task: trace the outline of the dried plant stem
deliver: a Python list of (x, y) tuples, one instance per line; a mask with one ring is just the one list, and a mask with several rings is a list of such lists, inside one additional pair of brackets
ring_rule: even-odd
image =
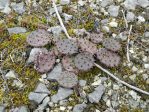
[(132, 24), (130, 27), (129, 33), (127, 39), (127, 51), (126, 58), (127, 56), (127, 61), (130, 62), (129, 47), (130, 38), (130, 34), (132, 30)]
[(68, 39), (72, 39), (71, 38), (68, 33), (64, 25), (60, 16), (57, 8), (54, 0), (52, 0), (53, 6), (59, 21), (62, 28)]
[[(113, 78), (117, 81), (130, 88), (137, 91), (147, 95), (149, 95), (149, 92), (144, 91), (140, 89), (125, 82), (121, 80), (117, 77), (115, 76), (107, 70), (102, 67), (99, 65), (95, 63), (93, 64), (104, 72), (108, 74), (109, 76)], [(66, 36), (70, 39), (72, 39), (69, 35), (65, 27), (59, 14), (55, 3), (54, 0), (52, 0), (53, 4), (55, 10), (60, 23), (64, 31)], [(132, 29), (132, 25), (131, 24), (129, 32), (129, 36), (128, 36), (129, 38)], [(129, 46), (128, 47), (129, 49)]]
[(122, 9), (123, 16), (125, 23), (126, 28), (128, 28), (128, 23), (126, 18), (125, 15), (124, 11)]

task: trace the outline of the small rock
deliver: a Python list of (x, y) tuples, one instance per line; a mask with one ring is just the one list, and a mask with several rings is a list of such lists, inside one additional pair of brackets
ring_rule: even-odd
[(134, 75), (130, 75), (129, 78), (133, 81), (135, 81), (136, 77), (136, 74), (132, 74)]
[(5, 112), (5, 106), (1, 105), (0, 106), (0, 112)]
[(67, 106), (68, 110), (72, 110), (73, 107), (71, 106)]
[(114, 21), (113, 21), (108, 24), (112, 27), (117, 27), (118, 25), (118, 23)]
[(138, 0), (125, 0), (124, 5), (127, 9), (135, 10), (136, 5), (138, 4), (137, 1)]
[(145, 80), (149, 77), (148, 74), (142, 74), (144, 80)]
[(103, 85), (99, 85), (96, 89), (95, 87), (95, 91), (89, 94), (88, 97), (89, 100), (92, 104), (93, 102), (98, 103), (99, 102), (102, 96), (105, 91), (105, 87)]
[(137, 108), (139, 106), (139, 102), (137, 102), (137, 101), (133, 99), (129, 99), (128, 101), (130, 102), (128, 102), (131, 107), (133, 108)]
[(60, 34), (63, 30), (61, 26), (53, 26), (55, 27), (50, 27), (48, 30), (48, 31), (53, 33), (55, 35), (60, 35)]
[(119, 12), (119, 7), (121, 6), (110, 5), (108, 9), (108, 13), (109, 12), (111, 16), (116, 17), (117, 17)]
[(144, 35), (146, 38), (149, 38), (149, 32), (145, 32)]
[(95, 112), (102, 112), (100, 110), (96, 109)]
[(111, 101), (109, 100), (107, 100), (106, 103), (107, 106), (110, 107), (111, 107)]
[(88, 106), (85, 104), (78, 104), (74, 106), (73, 111), (74, 112), (83, 112), (83, 110)]
[(13, 82), (12, 86), (15, 86), (19, 88), (21, 88), (25, 85), (21, 82), (23, 81), (17, 80), (13, 80)]
[(20, 2), (22, 3), (11, 3), (11, 6), (15, 11), (16, 12), (19, 14), (21, 14), (25, 12), (25, 9), (24, 2)]
[[(18, 112), (29, 112), (29, 110), (26, 106), (23, 106), (19, 107), (19, 108)], [(0, 110), (0, 112), (1, 112), (1, 111)]]
[(133, 21), (134, 21), (135, 17), (134, 13), (132, 12), (127, 12), (126, 18), (128, 22)]
[(100, 79), (99, 79), (90, 85), (95, 86), (99, 85), (108, 79), (105, 77), (100, 77)]
[(146, 81), (146, 84), (149, 84), (149, 77)]
[(61, 74), (62, 70), (62, 66), (60, 62), (59, 64), (55, 66), (53, 70), (49, 73), (48, 74), (47, 79), (50, 80), (57, 80)]
[(83, 87), (86, 86), (86, 82), (87, 84), (86, 80), (79, 80), (79, 85)]
[(112, 0), (102, 0), (100, 5), (103, 7), (105, 7), (113, 2)]
[(143, 56), (143, 60), (142, 58), (143, 62), (147, 62), (148, 61), (148, 57), (147, 56)]
[(68, 21), (72, 19), (72, 15), (71, 15), (64, 13), (63, 14), (63, 15), (65, 19), (65, 21)]
[(144, 23), (145, 22), (145, 18), (142, 16), (138, 16), (137, 19), (138, 19), (138, 23)]
[(45, 97), (42, 103), (43, 104), (40, 104), (37, 110), (44, 110), (46, 106), (47, 106), (49, 101), (50, 101), (50, 97), (47, 96), (46, 99)]
[(9, 6), (10, 0), (0, 0), (0, 8), (1, 12), (8, 14), (12, 11), (11, 10)]
[(28, 100), (34, 101), (39, 104), (41, 103), (46, 96), (48, 96), (48, 94), (42, 93), (40, 93), (30, 92), (28, 98), (30, 99)]
[(137, 72), (138, 70), (138, 68), (134, 66), (133, 65), (132, 70), (133, 72)]
[(137, 96), (138, 98), (136, 91), (135, 93), (132, 89), (130, 92), (129, 90), (129, 93), (134, 100), (137, 100)]
[(79, 0), (78, 2), (79, 6), (84, 6), (86, 2), (86, 1)]
[(67, 108), (63, 106), (60, 106), (60, 110), (63, 111)]
[(102, 26), (102, 30), (107, 31), (105, 32), (110, 32), (110, 30), (108, 26)]
[(64, 88), (60, 87), (58, 90), (57, 94), (56, 94), (52, 96), (51, 97), (51, 101), (55, 103), (57, 103), (57, 102), (66, 98), (72, 94), (73, 94), (73, 90), (71, 89)]
[(70, 4), (70, 0), (61, 0), (60, 3), (62, 5), (66, 5)]
[(147, 69), (149, 69), (149, 64), (144, 64), (144, 68)]
[(113, 84), (113, 89), (115, 90), (119, 90), (120, 89), (119, 85), (115, 84)]
[(138, 5), (139, 5), (144, 8), (147, 8), (145, 7), (149, 6), (149, 0), (138, 0)]
[(41, 83), (39, 83), (36, 88), (35, 92), (39, 93), (43, 93), (50, 94), (50, 92), (47, 88), (45, 84)]
[(67, 106), (67, 104), (68, 100), (64, 99), (66, 100), (61, 100), (59, 103), (59, 105)]
[(50, 107), (54, 107), (54, 103), (53, 102), (49, 102), (48, 104)]
[(84, 28), (82, 29), (74, 29), (74, 31), (75, 35), (79, 36), (83, 36), (84, 34), (88, 34), (88, 33)]
[(22, 27), (14, 27), (12, 28), (8, 28), (9, 35), (10, 34), (14, 34), (25, 33), (27, 31), (26, 28)]
[(8, 79), (13, 78), (17, 78), (18, 75), (12, 70), (11, 70), (4, 76)]

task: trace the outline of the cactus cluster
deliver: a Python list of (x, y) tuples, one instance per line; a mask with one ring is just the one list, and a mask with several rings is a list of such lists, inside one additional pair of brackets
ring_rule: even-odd
[(74, 61), (75, 65), (79, 70), (86, 71), (90, 69), (94, 66), (94, 59), (92, 54), (88, 52), (84, 52), (80, 53), (76, 56)]
[(58, 41), (57, 40), (56, 45), (57, 47), (59, 52), (63, 54), (71, 55), (77, 53), (78, 51), (78, 43), (76, 41), (68, 39), (62, 39)]
[(121, 47), (121, 44), (120, 46), (119, 42), (112, 38), (107, 38), (103, 40), (103, 46), (108, 49), (115, 52), (115, 51), (119, 51)]
[(51, 41), (50, 38), (50, 34), (46, 31), (42, 29), (37, 29), (39, 30), (36, 30), (32, 32), (28, 35), (27, 40), (28, 44), (32, 45), (30, 46), (39, 47), (44, 46), (50, 42)]
[[(31, 46), (36, 47), (41, 47), (51, 42), (51, 43), (54, 42), (52, 48), (50, 48), (50, 51), (46, 50), (42, 50), (36, 54), (34, 62), (35, 68), (38, 72), (44, 73), (48, 72), (52, 69), (56, 62), (56, 58), (58, 57), (63, 66), (63, 71), (57, 81), (62, 86), (67, 88), (71, 88), (77, 85), (78, 81), (78, 77), (76, 74), (81, 71), (87, 71), (91, 69), (94, 65), (95, 59), (95, 55), (96, 57), (100, 62), (109, 67), (113, 67), (118, 66), (118, 65), (120, 61), (120, 55), (119, 57), (117, 53), (116, 55), (116, 51), (120, 50), (121, 46), (116, 40), (110, 38), (104, 39), (103, 38), (103, 33), (97, 34), (95, 33), (91, 34), (89, 39), (82, 39), (84, 38), (76, 39), (62, 39), (55, 41), (57, 42), (51, 41), (53, 37), (50, 37), (50, 34), (44, 30), (39, 29), (39, 30), (34, 31), (27, 37), (27, 41)], [(97, 49), (97, 44), (100, 44), (98, 43), (102, 43), (105, 48), (103, 48)]]
[(56, 58), (53, 52), (52, 51), (50, 52), (42, 52), (38, 53), (37, 57), (34, 61), (35, 67), (36, 70), (42, 73), (44, 73), (50, 71), (53, 67), (55, 63), (56, 59)]
[(94, 54), (97, 52), (97, 45), (93, 43), (88, 40), (84, 39), (80, 39), (78, 40), (80, 48), (83, 52), (88, 52)]
[(91, 33), (90, 36), (91, 43), (92, 42), (96, 44), (102, 43), (103, 39), (103, 33), (98, 33), (100, 34), (95, 33)]
[(120, 57), (115, 53), (104, 48), (100, 48), (100, 50), (99, 48), (96, 54), (97, 55), (97, 59), (99, 59), (101, 63), (105, 64), (106, 66), (111, 67), (118, 66), (118, 65), (120, 62)]

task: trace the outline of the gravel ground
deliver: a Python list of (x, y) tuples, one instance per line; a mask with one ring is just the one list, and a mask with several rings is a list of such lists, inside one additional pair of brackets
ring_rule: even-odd
[[(33, 31), (40, 29), (46, 29), (51, 35), (54, 42), (66, 37), (58, 20), (51, 1), (49, 0), (0, 0), (0, 77), (0, 112), (149, 112), (149, 96), (129, 88), (118, 82), (96, 67), (94, 67), (90, 70), (86, 72), (82, 72), (78, 74), (78, 86), (71, 88), (66, 88), (59, 85), (59, 78), (64, 69), (61, 63), (61, 56), (57, 56), (56, 60), (56, 64), (52, 70), (47, 73), (40, 73), (35, 70), (33, 64), (34, 58), (36, 53), (43, 50), (48, 49), (52, 46), (45, 45), (45, 48), (34, 48), (28, 45), (26, 41), (27, 36)], [(119, 41), (122, 47), (118, 54), (120, 55), (121, 59), (120, 65), (118, 67), (110, 68), (100, 63), (105, 68), (122, 80), (145, 91), (149, 92), (149, 0), (55, 0), (59, 13), (70, 36), (74, 38), (84, 38), (88, 39), (90, 34), (95, 33), (103, 35), (103, 38), (113, 38)], [(97, 47), (100, 48), (104, 46), (98, 43)], [(130, 62), (129, 60), (127, 53), (129, 54)], [(128, 45), (130, 49), (126, 49)], [(131, 25), (132, 28), (130, 32)]]

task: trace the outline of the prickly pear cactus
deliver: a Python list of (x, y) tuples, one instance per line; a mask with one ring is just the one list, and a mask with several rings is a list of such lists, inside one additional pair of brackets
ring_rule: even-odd
[(102, 43), (103, 39), (103, 33), (98, 33), (100, 34), (95, 33), (91, 33), (90, 35), (90, 39), (93, 43), (98, 44), (98, 43)]
[(103, 40), (103, 46), (108, 49), (115, 52), (115, 51), (119, 51), (121, 48), (121, 46), (119, 42), (112, 38), (107, 38)]
[(76, 41), (69, 39), (63, 39), (58, 41), (57, 41), (56, 45), (59, 52), (63, 54), (67, 54), (71, 55), (78, 52), (78, 43)]
[(66, 88), (72, 88), (78, 84), (78, 78), (76, 74), (72, 72), (67, 71), (63, 71), (57, 81), (58, 81), (58, 83), (62, 86)]
[(37, 29), (39, 30), (36, 30), (32, 32), (28, 35), (27, 40), (28, 44), (32, 46), (37, 47), (43, 46), (47, 44), (51, 41), (50, 38), (51, 37), (49, 33), (46, 31), (42, 29)]
[(96, 44), (93, 43), (88, 40), (83, 39), (79, 39), (78, 42), (80, 47), (82, 51), (84, 51), (94, 54), (97, 52), (97, 48)]
[(64, 56), (62, 59), (62, 64), (65, 70), (70, 71), (76, 73), (79, 71), (76, 69), (72, 58), (68, 56)]
[(120, 61), (120, 57), (115, 53), (104, 48), (100, 48), (97, 52), (96, 55), (98, 60), (99, 58), (100, 62), (104, 64), (109, 67), (114, 67), (119, 65)]
[(55, 63), (56, 59), (56, 58), (53, 52), (52, 51), (50, 52), (42, 52), (38, 53), (37, 57), (34, 62), (35, 66), (34, 66), (37, 71), (43, 73), (50, 71), (53, 67)]
[(94, 66), (94, 59), (92, 54), (88, 52), (82, 52), (84, 53), (80, 53), (75, 57), (74, 61), (75, 65), (79, 70), (86, 71), (90, 69)]

